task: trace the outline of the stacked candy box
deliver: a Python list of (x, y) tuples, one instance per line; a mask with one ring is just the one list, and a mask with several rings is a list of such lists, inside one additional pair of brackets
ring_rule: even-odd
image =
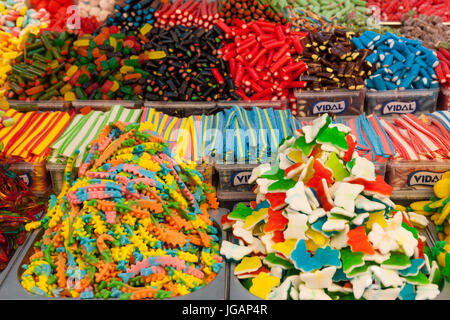
[(16, 158), (21, 160), (21, 162), (16, 162), (11, 166), (10, 170), (20, 176), (29, 186), (32, 191), (41, 196), (45, 195), (50, 187), (50, 181), (45, 166), (45, 162), (48, 158), (51, 151), (50, 147), (58, 138), (69, 124), (73, 116), (67, 112), (55, 111), (56, 112), (47, 111), (43, 112), (39, 111), (35, 111), (23, 113), (10, 108), (5, 114), (16, 122), (10, 127), (2, 127), (0, 130), (0, 144), (2, 144), (2, 153), (8, 158)]
[(6, 279), (5, 286), (12, 285), (14, 290), (2, 290), (0, 296), (7, 298), (16, 297), (32, 298), (33, 294), (47, 297), (91, 299), (95, 298), (138, 299), (159, 299), (185, 296), (195, 291), (204, 299), (208, 293), (215, 293), (214, 299), (224, 299), (225, 290), (224, 267), (223, 260), (219, 253), (221, 236), (220, 227), (212, 221), (219, 219), (223, 212), (217, 212), (218, 204), (214, 189), (203, 182), (199, 174), (170, 151), (169, 146), (162, 138), (145, 129), (144, 124), (117, 121), (102, 128), (97, 137), (90, 143), (88, 155), (83, 160), (75, 180), (71, 176), (72, 168), (78, 157), (78, 151), (69, 157), (65, 173), (66, 178), (61, 192), (58, 196), (52, 195), (46, 216), (39, 222), (27, 224), (26, 230), (41, 229), (20, 258), (14, 269), (17, 273)]
[(421, 41), (398, 36), (389, 32), (381, 34), (369, 30), (357, 37), (353, 37), (352, 41), (358, 50), (368, 49), (373, 52), (365, 57), (365, 61), (374, 68), (373, 73), (364, 81), (368, 90), (366, 97), (367, 112), (382, 115), (387, 115), (403, 113), (422, 113), (433, 112), (436, 108), (438, 94), (439, 81), (434, 69), (439, 65), (439, 60), (433, 51), (423, 46)]
[(439, 180), (440, 176), (450, 168), (450, 162), (449, 158), (450, 152), (449, 138), (450, 122), (450, 115), (448, 111), (436, 111), (428, 115), (423, 114), (419, 117), (409, 114), (394, 118), (380, 118), (379, 123), (388, 136), (394, 150), (394, 155), (392, 159), (389, 163), (386, 177), (387, 181), (394, 189), (393, 198), (402, 198), (406, 199), (423, 198), (429, 197), (432, 192), (432, 187), (435, 182)]
[[(64, 175), (64, 170), (67, 164), (68, 159), (77, 149), (80, 153), (75, 162), (74, 168), (79, 168), (85, 155), (88, 150), (90, 141), (97, 135), (106, 124), (117, 121), (132, 122), (138, 122), (142, 112), (140, 109), (129, 109), (119, 105), (115, 105), (111, 106), (111, 101), (108, 108), (103, 108), (105, 104), (100, 105), (98, 109), (109, 109), (108, 111), (92, 110), (86, 114), (79, 113), (75, 115), (69, 125), (55, 142), (51, 146), (52, 151), (47, 163), (46, 167), (50, 174), (54, 193), (58, 194), (61, 190), (62, 186), (65, 180)], [(82, 106), (77, 105), (77, 108)]]
[(392, 188), (377, 174), (373, 163), (354, 152), (358, 140), (351, 133), (351, 128), (342, 124), (332, 123), (328, 115), (324, 115), (296, 132), (295, 136), (286, 140), (280, 145), (276, 162), (262, 164), (253, 171), (251, 182), (255, 183), (256, 200), (248, 207), (241, 205), (222, 218), (223, 229), (232, 231), (234, 240), (222, 242), (221, 253), (226, 260), (235, 264), (232, 268), (234, 277), (230, 278), (230, 299), (240, 299), (244, 298), (238, 291), (238, 279), (254, 298), (282, 300), (330, 300), (342, 299), (393, 300), (397, 299), (408, 300), (435, 299), (441, 292), (444, 280), (421, 229), (427, 228), (428, 219), (393, 203), (390, 199)]

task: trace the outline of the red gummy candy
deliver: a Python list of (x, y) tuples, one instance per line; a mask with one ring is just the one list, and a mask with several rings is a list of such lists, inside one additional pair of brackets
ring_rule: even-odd
[(346, 141), (348, 145), (348, 149), (345, 153), (342, 159), (346, 162), (349, 162), (352, 158), (356, 145), (356, 141), (350, 136), (352, 135), (347, 135), (345, 138)]
[(278, 193), (274, 192), (276, 193), (270, 193), (266, 194), (266, 198), (270, 204), (272, 208), (277, 209), (279, 209), (285, 206), (286, 193), (282, 192), (283, 193)]
[(370, 181), (360, 178), (350, 179), (346, 182), (353, 184), (359, 184), (364, 186), (364, 191), (370, 193), (374, 193), (389, 196), (391, 195), (393, 188), (388, 184), (384, 181), (383, 177), (377, 175), (375, 181)]
[(264, 232), (278, 231), (282, 231), (286, 228), (285, 227), (289, 221), (286, 217), (284, 217), (281, 211), (272, 210), (270, 207), (268, 210), (268, 221), (265, 226), (264, 228)]
[(315, 160), (313, 167), (314, 169), (314, 174), (313, 176), (306, 184), (307, 187), (311, 187), (317, 190), (318, 190), (319, 186), (320, 183), (321, 185), (322, 178), (326, 180), (328, 186), (333, 183), (332, 175), (333, 177), (333, 172), (322, 164), (321, 161)]
[(368, 238), (365, 232), (365, 228), (362, 226), (360, 226), (352, 230), (348, 231), (347, 235), (348, 237), (347, 244), (351, 247), (351, 251), (354, 252), (362, 252), (371, 255), (375, 254), (375, 250), (374, 249), (368, 240)]
[(284, 236), (284, 232), (282, 231), (274, 231), (273, 238), (272, 236), (272, 241), (276, 243), (280, 242), (284, 242), (285, 240)]

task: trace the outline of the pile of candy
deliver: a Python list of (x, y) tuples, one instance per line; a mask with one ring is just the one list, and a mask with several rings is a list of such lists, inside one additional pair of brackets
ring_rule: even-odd
[(30, 0), (31, 7), (37, 10), (43, 10), (44, 12), (48, 12), (50, 20), (48, 25), (50, 30), (55, 31), (64, 31), (69, 18), (74, 13), (68, 8), (74, 5), (74, 2), (71, 0)]
[(342, 29), (343, 27), (336, 23), (336, 19), (330, 19), (315, 13), (310, 10), (302, 10), (298, 9), (296, 10), (290, 9), (292, 10), (288, 10), (289, 17), (289, 21), (292, 23), (292, 27), (297, 31), (316, 32), (332, 32), (335, 28)]
[(264, 21), (253, 21), (249, 23), (235, 21), (237, 26), (229, 27), (223, 23), (217, 24), (225, 33), (225, 37), (231, 41), (220, 50), (221, 57), (228, 62), (232, 79), (236, 88), (235, 93), (244, 100), (282, 100), (293, 96), (293, 88), (303, 88), (307, 83), (298, 80), (300, 75), (307, 70), (307, 65), (302, 61), (295, 58), (303, 52), (304, 46), (302, 42), (306, 39), (307, 33), (292, 31), (289, 24), (285, 25)]
[(114, 26), (120, 29), (121, 33), (126, 34), (131, 31), (136, 31), (141, 29), (144, 25), (148, 24), (153, 25), (155, 12), (161, 8), (163, 4), (158, 0), (147, 0), (140, 2), (132, 0), (127, 0), (125, 4), (121, 6), (116, 3), (114, 12), (106, 19), (107, 26)]
[(37, 9), (37, 10), (28, 8), (24, 0), (0, 0), (0, 20), (1, 30), (10, 34), (14, 37), (18, 37), (29, 32), (29, 31), (48, 27), (50, 20), (50, 14), (44, 9)]
[(448, 27), (443, 24), (441, 17), (437, 16), (430, 16), (420, 15), (416, 18), (414, 18), (409, 15), (404, 15), (401, 21), (402, 25), (399, 31), (404, 37), (412, 39), (417, 39), (422, 41), (423, 46), (433, 50), (438, 49), (441, 43), (450, 42), (450, 31)]
[(432, 252), (433, 256), (437, 261), (442, 270), (443, 274), (449, 282), (450, 280), (450, 227), (448, 219), (450, 212), (450, 171), (446, 171), (442, 176), (440, 180), (436, 182), (433, 187), (434, 195), (435, 195), (430, 201), (419, 201), (410, 204), (410, 208), (415, 212), (430, 217), (433, 222), (435, 223), (438, 234), (439, 241), (436, 242), (434, 248), (432, 248)]
[(416, 39), (409, 39), (389, 33), (383, 35), (367, 30), (359, 37), (353, 37), (352, 41), (358, 49), (369, 49), (374, 51), (364, 59), (371, 65), (376, 67), (371, 76), (365, 80), (366, 87), (370, 90), (391, 90), (424, 89), (435, 88), (439, 86), (434, 69), (439, 65), (439, 61), (433, 51), (427, 48), (423, 47), (421, 41)]
[(35, 294), (57, 297), (141, 299), (152, 298), (159, 299), (188, 294), (205, 286), (213, 280), (223, 265), (219, 252), (219, 231), (209, 216), (208, 209), (219, 207), (213, 189), (204, 183), (200, 174), (183, 162), (178, 163), (167, 154), (167, 144), (159, 137), (140, 129), (140, 124), (127, 124), (119, 121), (105, 127), (96, 139), (92, 141), (90, 150), (78, 172), (78, 178), (73, 182), (71, 178), (72, 166), (77, 154), (70, 158), (65, 171), (66, 179), (59, 197), (52, 196), (46, 216), (39, 222), (26, 224), (26, 230), (42, 227), (45, 231), (42, 239), (34, 244), (35, 250), (21, 276), (21, 284), (27, 290)]
[(142, 96), (147, 100), (154, 101), (160, 100), (179, 101), (194, 100), (203, 101), (239, 99), (234, 92), (234, 86), (230, 74), (229, 67), (217, 52), (223, 45), (222, 41), (224, 33), (217, 25), (207, 31), (201, 28), (178, 25), (173, 28), (153, 28), (145, 35), (149, 39), (142, 47), (153, 54), (161, 50), (166, 54), (158, 61), (147, 60), (140, 64), (145, 71), (146, 84), (143, 88)]
[(413, 18), (418, 16), (416, 15), (425, 15), (429, 16), (433, 15), (440, 16), (444, 22), (450, 21), (450, 14), (448, 10), (448, 6), (449, 4), (447, 0), (392, 0), (388, 1), (380, 0), (367, 0), (367, 7), (377, 6), (376, 12), (380, 17), (382, 21), (400, 21), (404, 14), (412, 13)]
[(163, 28), (169, 27), (173, 27), (176, 25), (183, 25), (187, 27), (196, 26), (207, 30), (213, 27), (219, 17), (218, 8), (218, 4), (216, 1), (198, 0), (186, 0), (183, 4), (183, 0), (178, 0), (172, 3), (169, 1), (165, 2), (161, 9), (155, 13), (155, 26)]
[(294, 2), (298, 3), (300, 8), (308, 7), (312, 11), (316, 13), (324, 16), (330, 18), (336, 17), (339, 21), (346, 21), (354, 19), (361, 16), (365, 16), (371, 13), (371, 10), (367, 9), (366, 6), (367, 2), (363, 0), (320, 0), (297, 0)]
[(415, 227), (424, 228), (429, 221), (422, 216), (396, 205), (389, 199), (392, 189), (380, 176), (376, 176), (373, 163), (354, 153), (356, 140), (350, 133), (350, 128), (340, 124), (331, 124), (329, 115), (324, 115), (296, 132), (295, 136), (286, 140), (280, 145), (277, 160), (272, 164), (264, 164), (254, 169), (250, 178), (250, 183), (256, 182), (256, 200), (249, 208), (241, 204), (233, 211), (222, 218), (223, 228), (231, 228), (236, 242), (222, 241), (221, 253), (227, 260), (236, 262), (234, 274), (251, 293), (263, 299), (299, 300), (320, 299), (342, 299), (391, 300), (398, 299), (409, 300), (434, 299), (439, 294), (443, 279), (436, 276), (438, 268), (423, 237)]
[(450, 88), (450, 49), (448, 49), (440, 48), (438, 52), (437, 51), (437, 56), (439, 59), (440, 63), (435, 69), (436, 74), (438, 78), (440, 84), (444, 85), (448, 88)]
[(330, 90), (340, 88), (344, 88), (352, 90), (359, 90), (363, 88), (365, 79), (372, 74), (372, 65), (364, 59), (372, 53), (367, 49), (356, 49), (351, 40), (353, 33), (342, 30), (335, 30), (332, 32), (319, 32), (315, 33), (311, 32), (304, 42), (305, 49), (299, 56), (308, 66), (306, 74), (299, 78), (307, 83), (305, 89), (310, 90)]
[(37, 36), (31, 33), (28, 35), (23, 53), (15, 59), (15, 63), (12, 67), (12, 71), (8, 76), (8, 81), (7, 86), (11, 90), (7, 92), (8, 99), (29, 100), (27, 101), (61, 99), (71, 89), (71, 85), (65, 77), (65, 67), (74, 61), (77, 56), (77, 52), (73, 48), (73, 43), (76, 38), (76, 34), (70, 31), (54, 34), (48, 30), (40, 32)]
[(281, 23), (286, 24), (287, 20), (284, 16), (283, 12), (278, 10), (272, 5), (271, 1), (255, 0), (222, 0), (219, 15), (224, 20), (227, 25), (234, 25), (236, 22), (241, 21), (247, 22), (260, 20), (263, 21)]
[(15, 249), (25, 241), (26, 232), (24, 227), (26, 223), (36, 220), (41, 213), (46, 209), (46, 205), (35, 196), (29, 189), (24, 181), (8, 169), (10, 165), (18, 160), (0, 156), (0, 248), (0, 271), (5, 269), (8, 262)]
[(81, 18), (95, 18), (97, 21), (102, 22), (113, 12), (114, 8), (114, 1), (102, 0), (83, 0), (78, 2), (78, 8)]

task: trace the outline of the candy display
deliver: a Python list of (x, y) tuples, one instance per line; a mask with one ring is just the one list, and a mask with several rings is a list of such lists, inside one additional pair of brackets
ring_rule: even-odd
[(441, 43), (450, 43), (450, 31), (447, 26), (444, 25), (441, 17), (437, 16), (432, 16), (420, 15), (416, 18), (413, 18), (407, 14), (402, 17), (402, 26), (399, 30), (402, 35), (407, 38), (412, 39), (418, 39), (422, 41), (422, 45), (430, 49), (437, 49)]
[(307, 65), (302, 61), (296, 58), (302, 53), (304, 48), (302, 42), (308, 34), (304, 32), (290, 31), (290, 24), (286, 25), (263, 21), (253, 21), (247, 24), (241, 21), (239, 25), (231, 27), (219, 23), (219, 27), (225, 32), (225, 37), (231, 41), (220, 50), (221, 57), (230, 64), (230, 72), (236, 89), (235, 94), (245, 100), (285, 100), (291, 95), (294, 88), (302, 88), (307, 84), (303, 81), (299, 81), (299, 76), (307, 70)]
[(222, 19), (229, 25), (231, 25), (240, 20), (246, 22), (261, 20), (272, 22), (286, 23), (288, 21), (284, 16), (282, 11), (278, 11), (272, 4), (272, 1), (252, 0), (221, 0), (221, 8), (219, 14)]
[(80, 13), (81, 18), (94, 18), (98, 21), (102, 22), (113, 12), (114, 8), (114, 1), (102, 0), (83, 0), (78, 2), (78, 9)]
[(48, 27), (50, 15), (45, 9), (40, 9), (36, 10), (28, 7), (25, 0), (2, 0), (0, 3), (0, 18), (1, 30), (10, 34), (14, 37), (18, 37), (29, 32), (34, 29), (44, 28)]
[(68, 159), (65, 183), (59, 197), (53, 196), (48, 212), (39, 222), (27, 224), (26, 229), (31, 230), (41, 226), (45, 231), (41, 240), (34, 244), (36, 250), (21, 275), (21, 285), (31, 293), (55, 297), (78, 297), (82, 299), (102, 298), (137, 299), (155, 298), (160, 299), (183, 295), (202, 288), (213, 280), (223, 263), (219, 254), (218, 231), (209, 216), (208, 209), (218, 207), (213, 189), (202, 182), (202, 177), (183, 162), (177, 162), (166, 153), (167, 145), (160, 137), (141, 130), (139, 124), (127, 124), (118, 121), (103, 128), (101, 132), (91, 143), (89, 152), (79, 170), (77, 180), (71, 181), (71, 171), (77, 152)]
[(187, 27), (195, 26), (200, 27), (206, 30), (211, 29), (219, 18), (218, 3), (214, 1), (209, 2), (205, 0), (186, 0), (183, 4), (183, 0), (179, 0), (172, 3), (170, 1), (165, 3), (159, 11), (155, 12), (155, 26), (163, 28), (166, 27), (173, 27), (176, 25), (183, 25)]
[(74, 23), (72, 16), (73, 12), (73, 8), (70, 7), (74, 5), (74, 2), (70, 0), (29, 0), (31, 7), (37, 10), (49, 13), (48, 14), (50, 19), (49, 23), (48, 28), (53, 31), (57, 31), (61, 32), (65, 30), (67, 23)]
[(8, 99), (27, 100), (44, 100), (61, 99), (69, 89), (69, 85), (64, 77), (66, 64), (75, 60), (76, 53), (73, 49), (73, 43), (76, 37), (76, 33), (68, 31), (55, 35), (48, 31), (42, 31), (39, 35), (29, 34), (26, 40), (24, 52), (14, 60), (16, 62), (12, 67), (12, 71), (8, 76), (8, 81), (7, 85), (10, 90), (7, 94)]
[(24, 227), (26, 223), (36, 220), (39, 216), (46, 208), (45, 202), (39, 199), (30, 191), (25, 182), (9, 169), (11, 164), (19, 159), (10, 160), (0, 155), (0, 248), (0, 272), (5, 269), (8, 262), (15, 249), (24, 243), (26, 236), (25, 228)]
[[(221, 253), (227, 260), (235, 262), (234, 275), (250, 293), (262, 299), (326, 300), (339, 299), (393, 300), (412, 300), (433, 299), (439, 295), (441, 282), (435, 279), (431, 271), (431, 258), (426, 250), (425, 239), (416, 228), (413, 214), (396, 205), (389, 199), (392, 189), (380, 176), (376, 176), (373, 163), (354, 153), (355, 139), (345, 125), (332, 125), (328, 115), (323, 115), (281, 144), (276, 161), (264, 164), (254, 169), (250, 181), (256, 184), (256, 201), (249, 207), (241, 205), (221, 219), (231, 228), (235, 241), (222, 241)], [(425, 227), (427, 223), (419, 225)]]
[[(140, 30), (142, 26), (148, 24), (152, 25), (154, 22), (154, 12), (162, 7), (162, 3), (158, 0), (153, 1), (151, 0), (146, 0), (141, 2), (132, 0), (131, 1), (127, 0), (125, 4), (121, 5), (117, 4), (114, 7), (115, 9), (113, 13), (107, 18), (106, 22), (108, 26), (115, 26), (119, 28), (121, 32), (125, 34), (130, 31), (135, 31)], [(146, 35), (146, 31), (143, 35)]]
[(382, 21), (401, 21), (402, 16), (405, 14), (412, 13), (412, 16), (416, 18), (419, 15), (425, 15), (429, 16), (434, 15), (441, 17), (444, 22), (450, 21), (450, 15), (448, 12), (448, 0), (393, 0), (389, 1), (375, 0), (367, 0), (367, 7), (376, 7), (376, 12)]
[(434, 69), (439, 65), (439, 61), (433, 51), (422, 46), (421, 41), (416, 39), (412, 40), (389, 33), (382, 35), (372, 31), (366, 31), (359, 37), (353, 37), (352, 41), (358, 49), (369, 49), (374, 51), (365, 58), (368, 63), (375, 67), (373, 74), (364, 82), (369, 90), (394, 90), (423, 89), (436, 88), (438, 83)]
[(371, 14), (371, 10), (366, 7), (367, 2), (363, 0), (346, 0), (342, 1), (334, 0), (311, 0), (313, 1), (305, 0), (296, 0), (294, 6), (297, 5), (301, 8), (308, 7), (311, 11), (329, 18), (335, 17), (338, 21), (346, 21), (354, 19), (360, 16), (364, 17)]

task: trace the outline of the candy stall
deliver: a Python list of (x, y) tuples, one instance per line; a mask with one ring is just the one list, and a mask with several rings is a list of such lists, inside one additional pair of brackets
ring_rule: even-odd
[(130, 0), (112, 1), (0, 0), (0, 300), (241, 300), (450, 300), (450, 23), (449, 0)]

